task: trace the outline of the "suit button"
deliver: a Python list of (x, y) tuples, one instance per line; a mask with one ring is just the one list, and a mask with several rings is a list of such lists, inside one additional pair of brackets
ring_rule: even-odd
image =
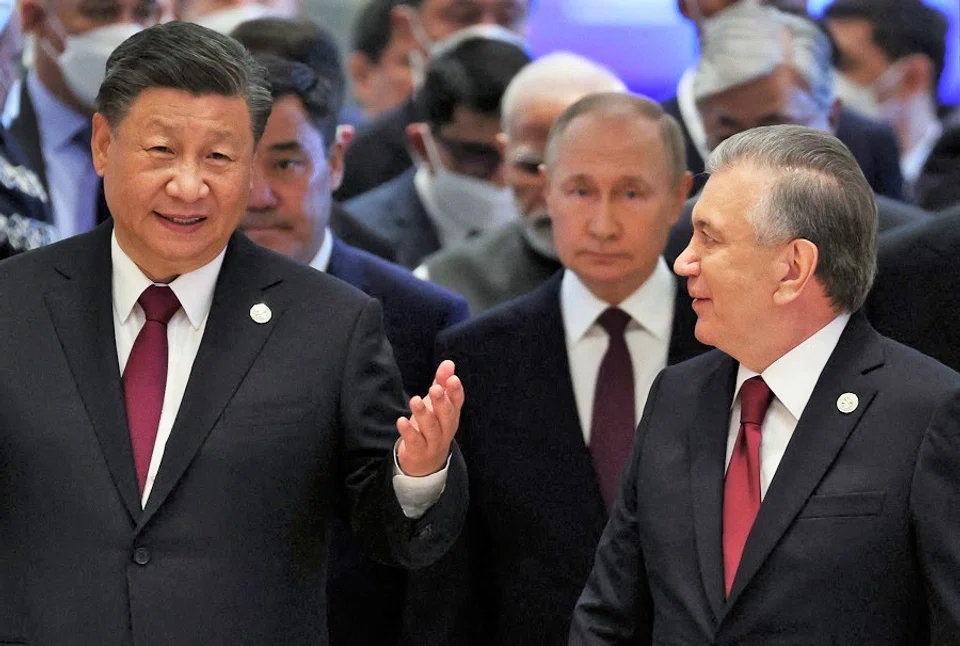
[(147, 565), (150, 561), (151, 558), (150, 553), (147, 548), (141, 547), (135, 550), (133, 555), (133, 559), (136, 564), (143, 566)]

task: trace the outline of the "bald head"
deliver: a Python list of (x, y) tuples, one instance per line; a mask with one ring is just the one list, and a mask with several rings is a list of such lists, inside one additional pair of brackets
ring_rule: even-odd
[(612, 71), (584, 57), (569, 52), (557, 52), (542, 57), (528, 65), (515, 76), (506, 90), (501, 102), (502, 128), (508, 135), (519, 114), (529, 111), (532, 105), (549, 105), (558, 106), (557, 114), (583, 97), (589, 94), (607, 92), (626, 92), (626, 86)]

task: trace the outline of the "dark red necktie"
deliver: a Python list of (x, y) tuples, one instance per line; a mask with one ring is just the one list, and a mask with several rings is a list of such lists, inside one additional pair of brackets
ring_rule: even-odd
[(625, 339), (625, 329), (632, 317), (618, 308), (607, 308), (596, 321), (609, 335), (609, 345), (600, 365), (595, 392), (590, 437), (590, 448), (602, 494), (608, 510), (612, 507), (617, 495), (619, 479), (630, 452), (636, 427), (635, 412), (634, 379), (630, 354)]
[(729, 596), (748, 536), (755, 520), (761, 503), (760, 474), (760, 460), (761, 426), (772, 397), (772, 392), (760, 376), (748, 379), (740, 388), (741, 416), (739, 430), (725, 478), (723, 510), (723, 548), (725, 592)]
[(123, 375), (123, 382), (125, 401), (139, 489), (143, 493), (155, 442), (164, 398), (168, 360), (167, 323), (180, 307), (180, 303), (173, 291), (168, 287), (152, 285), (145, 290), (138, 300), (146, 316), (146, 320), (133, 345)]

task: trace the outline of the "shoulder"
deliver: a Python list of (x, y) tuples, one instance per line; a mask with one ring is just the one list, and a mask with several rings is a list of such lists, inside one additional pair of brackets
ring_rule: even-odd
[(414, 180), (415, 168), (411, 168), (400, 175), (373, 189), (347, 200), (343, 205), (347, 212), (362, 219), (367, 219), (371, 216), (379, 214), (389, 216), (393, 213), (385, 208), (389, 205), (399, 206), (403, 204), (403, 196), (415, 191)]
[(559, 276), (557, 279), (549, 281), (532, 292), (500, 304), (470, 320), (453, 327), (441, 334), (440, 344), (451, 348), (458, 347), (469, 351), (472, 348), (481, 348), (481, 342), (485, 342), (489, 347), (497, 346), (502, 353), (506, 348), (515, 346), (524, 347), (531, 343), (531, 337), (542, 338), (544, 319), (559, 308)]
[(879, 226), (881, 232), (889, 230), (906, 224), (927, 221), (933, 218), (932, 214), (916, 206), (895, 200), (878, 194), (877, 199)]

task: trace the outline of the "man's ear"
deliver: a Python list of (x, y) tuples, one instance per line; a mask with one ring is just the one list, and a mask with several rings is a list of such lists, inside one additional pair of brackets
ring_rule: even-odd
[(410, 6), (402, 4), (398, 4), (392, 8), (390, 18), (391, 30), (389, 42), (395, 42), (401, 44), (405, 48), (415, 48), (420, 46), (416, 36), (413, 22), (415, 19), (411, 13), (417, 10)]
[(779, 305), (787, 305), (799, 298), (811, 285), (814, 280), (819, 258), (819, 250), (813, 242), (800, 238), (791, 241), (784, 246), (780, 260), (782, 272), (779, 278), (779, 284), (774, 296), (775, 303)]
[(435, 170), (429, 156), (425, 139), (428, 135), (427, 132), (429, 128), (428, 124), (421, 122), (408, 125), (406, 132), (408, 146), (412, 153), (415, 162), (427, 164), (431, 170)]
[(353, 87), (354, 96), (359, 104), (366, 109), (371, 102), (372, 96), (371, 79), (373, 63), (368, 59), (366, 55), (358, 52), (352, 52), (348, 58), (347, 65), (348, 71)]
[(679, 219), (683, 212), (683, 208), (689, 196), (693, 181), (693, 174), (689, 171), (685, 171), (682, 178), (674, 189), (674, 195), (676, 202), (676, 208), (672, 210), (670, 223), (672, 227)]
[(902, 82), (902, 91), (904, 96), (911, 96), (920, 93), (933, 93), (934, 67), (932, 61), (925, 55), (917, 53), (905, 57), (902, 62), (905, 69)]
[(100, 177), (104, 176), (105, 170), (108, 160), (109, 150), (113, 140), (113, 133), (109, 124), (106, 119), (101, 113), (97, 112), (92, 116), (92, 132), (91, 145), (92, 159), (97, 173)]
[(328, 149), (328, 165), (330, 181), (330, 189), (331, 193), (339, 189), (343, 179), (344, 173), (344, 158), (345, 148), (343, 144), (337, 141)]
[(44, 0), (21, 0), (19, 9), (21, 13), (21, 28), (24, 33), (37, 33), (44, 22), (47, 10)]
[(507, 147), (509, 143), (509, 138), (507, 134), (503, 132), (501, 132), (496, 135), (495, 140), (495, 145), (498, 151), (502, 157), (505, 156)]

